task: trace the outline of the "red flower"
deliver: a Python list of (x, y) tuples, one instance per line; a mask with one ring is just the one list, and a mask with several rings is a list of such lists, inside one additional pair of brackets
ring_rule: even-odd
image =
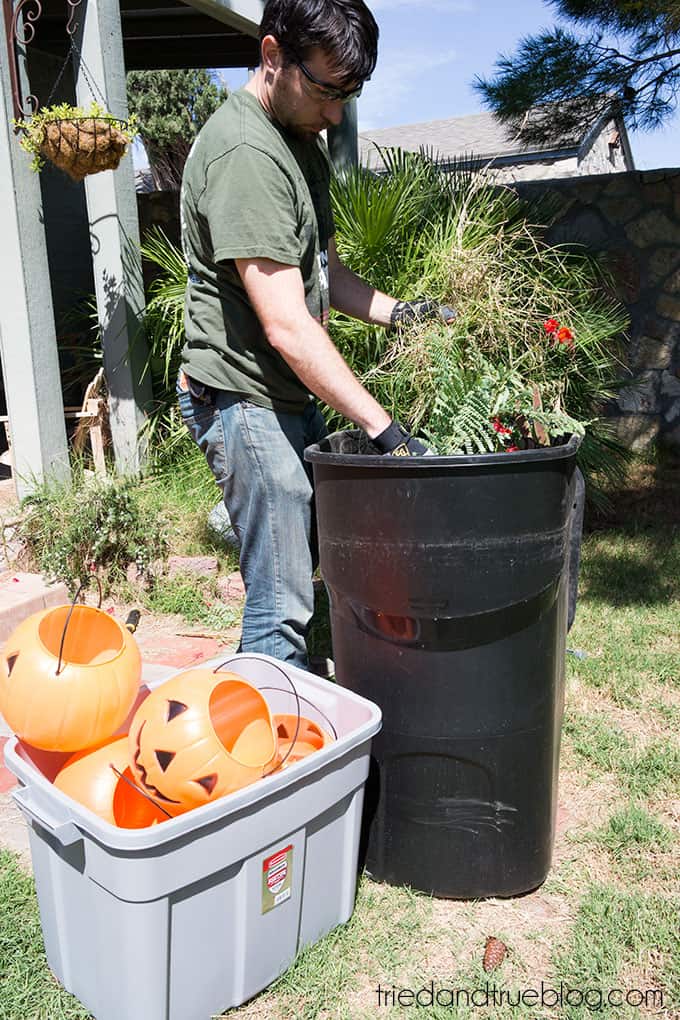
[(571, 346), (574, 344), (568, 342), (573, 341), (573, 335), (571, 331), (566, 327), (561, 327), (557, 332), (556, 337), (559, 343), (565, 343)]
[(493, 421), (493, 428), (495, 432), (501, 435), (510, 435), (512, 430), (504, 425), (497, 416)]
[(544, 329), (548, 335), (552, 335), (557, 333), (560, 328), (559, 323), (556, 319), (550, 317), (544, 324)]
[(505, 452), (519, 452), (520, 448), (517, 446), (512, 445), (514, 446), (509, 446), (505, 448)]

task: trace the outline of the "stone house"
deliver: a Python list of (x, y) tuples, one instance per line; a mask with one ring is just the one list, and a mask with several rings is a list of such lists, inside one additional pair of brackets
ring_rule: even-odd
[(634, 160), (623, 120), (612, 113), (597, 117), (576, 132), (552, 138), (548, 144), (531, 146), (523, 142), (490, 112), (361, 132), (359, 137), (360, 157), (362, 165), (379, 171), (384, 165), (378, 149), (392, 147), (414, 152), (424, 151), (433, 155), (443, 169), (454, 166), (491, 171), (496, 182), (549, 179), (622, 172), (634, 169)]

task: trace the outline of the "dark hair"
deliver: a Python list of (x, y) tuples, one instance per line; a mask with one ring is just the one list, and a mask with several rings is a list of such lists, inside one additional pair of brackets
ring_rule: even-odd
[(377, 59), (378, 27), (372, 14), (362, 0), (267, 0), (260, 26), (260, 42), (267, 35), (273, 35), (281, 46), (288, 61), (297, 58), (304, 59), (315, 46), (322, 49), (332, 61), (341, 76), (340, 84), (353, 84), (368, 79), (376, 66)]

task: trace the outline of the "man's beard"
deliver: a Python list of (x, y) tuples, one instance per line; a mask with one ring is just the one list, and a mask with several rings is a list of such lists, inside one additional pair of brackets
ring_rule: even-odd
[(280, 79), (276, 90), (271, 97), (272, 112), (275, 118), (284, 129), (295, 137), (303, 141), (310, 142), (314, 141), (325, 127), (325, 125), (315, 129), (295, 121), (295, 113), (297, 97), (286, 79)]

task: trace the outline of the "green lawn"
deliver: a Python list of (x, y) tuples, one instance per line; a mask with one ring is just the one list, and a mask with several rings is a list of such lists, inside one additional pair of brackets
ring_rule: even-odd
[[(655, 503), (654, 485), (643, 500), (619, 505), (619, 524), (590, 531), (584, 542), (580, 608), (568, 646), (584, 655), (568, 655), (568, 678), (557, 839), (553, 867), (544, 886), (531, 895), (505, 901), (463, 902), (443, 901), (362, 880), (352, 921), (304, 953), (277, 983), (248, 1004), (227, 1014), (234, 1020), (274, 1020), (291, 1017), (360, 1020), (365, 1017), (498, 1018), (502, 1020), (578, 1020), (591, 1016), (680, 1018), (678, 795), (680, 787), (679, 721), (680, 530), (677, 519), (678, 487), (672, 499)], [(45, 966), (33, 885), (10, 854), (0, 854), (0, 1019), (52, 1020), (87, 1016), (73, 999), (58, 988)], [(482, 959), (487, 935), (499, 937), (508, 947), (508, 956), (493, 974), (483, 972)], [(439, 991), (439, 1005), (399, 1006), (389, 996), (431, 986)], [(466, 1001), (474, 989), (484, 989), (488, 981), (504, 1004), (486, 1007)], [(601, 997), (616, 988), (631, 1000), (612, 1008)], [(545, 987), (543, 1008), (530, 994)], [(551, 1005), (560, 986), (568, 1001)], [(451, 1006), (453, 990), (459, 988), (458, 1006)]]

